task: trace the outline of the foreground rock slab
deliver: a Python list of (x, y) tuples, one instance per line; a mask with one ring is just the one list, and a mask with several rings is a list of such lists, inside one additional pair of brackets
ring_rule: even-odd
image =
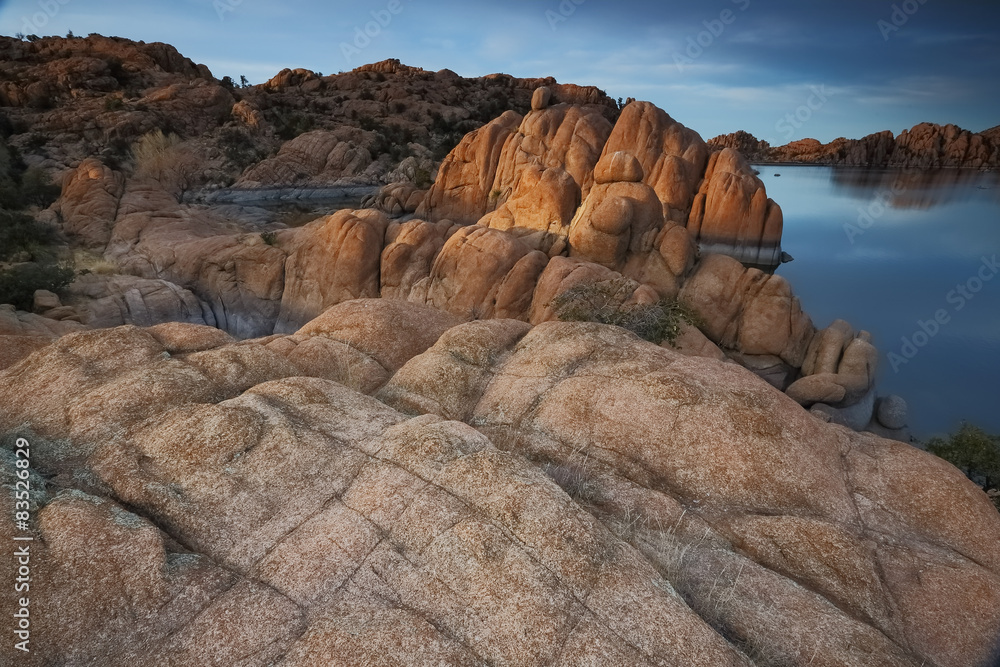
[[(984, 660), (1000, 627), (1000, 519), (988, 498), (950, 465), (916, 449), (820, 422), (791, 400), (739, 366), (678, 354), (604, 325), (491, 320), (459, 324), (420, 305), (344, 303), (293, 335), (236, 342), (203, 326), (178, 324), (70, 333), (0, 374), (0, 431), (31, 439), (35, 507), (33, 570), (39, 581), (32, 636), (38, 664), (164, 665), (468, 664), (521, 665), (974, 665)], [(344, 345), (392, 375), (373, 398), (328, 377), (306, 377), (282, 349), (311, 341)], [(0, 539), (11, 540), (13, 512), (3, 511)], [(13, 486), (12, 466), (4, 465), (0, 485)]]

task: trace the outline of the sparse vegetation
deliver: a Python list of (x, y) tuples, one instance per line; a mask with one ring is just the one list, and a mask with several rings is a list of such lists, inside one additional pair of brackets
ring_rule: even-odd
[(592, 481), (584, 468), (573, 464), (564, 464), (548, 463), (542, 467), (542, 471), (567, 493), (573, 499), (580, 502), (600, 504), (604, 499), (604, 495), (599, 485)]
[(60, 186), (53, 184), (47, 172), (37, 167), (28, 167), (21, 176), (20, 192), (23, 204), (29, 206), (37, 206), (41, 208), (47, 208), (58, 198), (61, 192)]
[(277, 233), (273, 231), (266, 231), (260, 233), (260, 237), (264, 242), (266, 244), (270, 246), (275, 246), (277, 243)]
[(120, 273), (120, 268), (117, 263), (107, 260), (101, 254), (82, 248), (78, 248), (73, 251), (72, 256), (72, 264), (78, 275), (94, 274), (101, 275), (113, 275)]
[(675, 300), (663, 299), (653, 304), (642, 304), (628, 303), (638, 285), (625, 277), (601, 282), (578, 284), (553, 299), (552, 306), (558, 318), (563, 321), (597, 322), (622, 327), (651, 342), (659, 344), (665, 341), (674, 343), (684, 322), (695, 324), (695, 318), (692, 312)]
[[(60, 188), (54, 185), (45, 171), (36, 167), (26, 167), (18, 151), (4, 140), (0, 140), (0, 260), (13, 260), (18, 261), (46, 259), (51, 255), (46, 248), (56, 241), (57, 234), (55, 229), (39, 223), (25, 210), (32, 206), (47, 207), (59, 196)], [(23, 278), (32, 278), (18, 274), (6, 275), (3, 294), (18, 294), (17, 283)]]
[(927, 444), (928, 451), (950, 462), (965, 473), (967, 477), (986, 491), (1000, 511), (1000, 436), (989, 434), (977, 427), (969, 424), (963, 424), (956, 433), (947, 439), (937, 438), (931, 439)]

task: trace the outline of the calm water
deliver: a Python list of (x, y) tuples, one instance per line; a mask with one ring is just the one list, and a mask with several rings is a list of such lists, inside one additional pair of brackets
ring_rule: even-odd
[(785, 223), (783, 246), (796, 260), (779, 268), (778, 273), (788, 278), (818, 328), (839, 317), (873, 334), (881, 354), (879, 389), (881, 394), (898, 393), (910, 403), (910, 424), (918, 438), (953, 430), (963, 419), (1000, 434), (1000, 268), (992, 263), (1000, 254), (1000, 174), (952, 171), (915, 173), (898, 170), (865, 170), (818, 167), (757, 166), (770, 196), (783, 207)]

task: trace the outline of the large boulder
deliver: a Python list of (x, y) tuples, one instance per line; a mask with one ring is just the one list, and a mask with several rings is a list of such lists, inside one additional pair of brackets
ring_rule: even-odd
[(738, 152), (728, 148), (711, 155), (703, 180), (693, 203), (687, 225), (705, 252), (721, 252), (732, 256), (744, 263), (772, 267), (781, 263), (781, 240), (783, 228), (783, 220), (780, 207), (767, 197), (763, 184)]
[(757, 269), (748, 269), (732, 258), (724, 255), (706, 255), (700, 262), (691, 278), (685, 284), (680, 293), (680, 299), (693, 308), (700, 318), (703, 330), (711, 340), (725, 349), (736, 350), (751, 355), (774, 355), (797, 369), (803, 365), (815, 332), (810, 318), (802, 310), (787, 281), (779, 276), (766, 274)]
[(351, 299), (379, 297), (380, 261), (389, 222), (385, 215), (375, 210), (354, 211), (344, 210), (311, 224), (297, 233), (288, 248), (288, 258), (284, 265), (284, 289), (280, 293), (281, 309), (274, 331), (278, 333), (290, 333), (331, 306)]
[(685, 225), (709, 159), (710, 150), (698, 134), (673, 119), (665, 112), (649, 102), (632, 102), (624, 108), (604, 148), (603, 158), (623, 150), (637, 158), (643, 173), (642, 180), (655, 191), (662, 204), (664, 217), (678, 224)]
[(304, 133), (283, 144), (276, 156), (262, 161), (249, 169), (240, 178), (239, 185), (243, 187), (266, 185), (286, 185), (315, 180), (325, 183), (347, 177), (357, 176), (364, 173), (372, 163), (374, 159), (367, 147), (366, 137), (361, 130), (345, 127), (336, 131), (318, 130)]
[(605, 155), (595, 169), (595, 184), (571, 223), (569, 239), (571, 257), (579, 257), (619, 272), (641, 283), (651, 285), (661, 296), (674, 297), (678, 293), (682, 278), (694, 262), (694, 248), (683, 229), (671, 222), (665, 222), (661, 204), (654, 190), (643, 182), (643, 170), (636, 158), (629, 153), (622, 151)]
[(63, 228), (70, 236), (79, 240), (84, 246), (103, 249), (110, 241), (113, 227), (118, 213), (119, 202), (124, 192), (124, 178), (121, 173), (113, 170), (96, 159), (87, 158), (74, 170), (67, 173), (63, 181), (61, 197), (54, 206), (62, 221)]
[(450, 237), (435, 260), (427, 281), (425, 300), (427, 304), (452, 313), (464, 319), (487, 319), (495, 317), (527, 320), (535, 286), (548, 261), (546, 255), (529, 247), (510, 234), (476, 225), (462, 228)]
[(90, 274), (78, 277), (69, 289), (70, 298), (80, 303), (75, 309), (83, 323), (93, 328), (106, 328), (129, 324), (146, 327), (167, 322), (180, 322), (212, 326), (216, 325), (214, 314), (208, 305), (200, 300), (190, 291), (167, 281), (146, 279), (132, 276)]
[(539, 250), (552, 257), (566, 252), (571, 220), (580, 205), (580, 187), (564, 168), (557, 167), (544, 168), (536, 164), (529, 164), (520, 173), (508, 198), (494, 211), (487, 213), (477, 224), (511, 233), (533, 249)]
[(522, 120), (520, 115), (512, 111), (507, 111), (486, 125), (466, 135), (456, 148), (452, 150), (442, 163), (436, 181), (422, 201), (416, 213), (419, 218), (435, 221), (446, 219), (465, 224), (471, 224), (479, 220), (488, 209), (491, 200), (496, 203), (497, 196), (493, 195), (494, 186), (500, 155), (508, 138), (515, 133)]
[(585, 198), (593, 182), (593, 172), (612, 129), (611, 125), (598, 107), (558, 104), (530, 112), (525, 116), (517, 130), (504, 144), (499, 160), (493, 187), (506, 198), (515, 188), (523, 170), (530, 165), (537, 165), (543, 168), (557, 167), (563, 170), (571, 177)]

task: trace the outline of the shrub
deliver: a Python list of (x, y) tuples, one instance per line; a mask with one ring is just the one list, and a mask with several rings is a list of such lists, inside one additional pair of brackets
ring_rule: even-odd
[(125, 105), (122, 98), (115, 96), (107, 96), (104, 101), (104, 109), (109, 112), (123, 109)]
[(72, 268), (49, 262), (20, 264), (0, 272), (0, 303), (9, 303), (21, 310), (31, 310), (35, 291), (40, 289), (52, 291), (58, 294), (64, 292), (66, 287), (74, 280), (75, 274)]
[(313, 129), (314, 123), (312, 117), (294, 113), (293, 114), (281, 115), (276, 126), (276, 132), (279, 137), (286, 141), (293, 139), (300, 135)]
[(146, 168), (156, 169), (162, 159), (180, 144), (180, 139), (175, 133), (166, 134), (158, 129), (141, 136), (132, 147), (132, 156), (136, 164), (137, 169)]
[(418, 189), (428, 189), (433, 183), (430, 172), (426, 169), (417, 167), (414, 172), (414, 183)]
[(48, 140), (44, 134), (34, 132), (28, 135), (25, 146), (29, 151), (35, 152), (40, 150), (46, 145)]
[(55, 233), (53, 229), (39, 224), (29, 215), (19, 212), (0, 210), (0, 260), (4, 260), (24, 251), (33, 252), (38, 248), (51, 243), (55, 240)]
[(461, 141), (464, 136), (461, 132), (455, 131), (444, 135), (435, 141), (432, 151), (432, 155), (435, 161), (442, 161)]
[(25, 205), (46, 208), (52, 204), (61, 194), (60, 186), (53, 184), (47, 172), (37, 167), (29, 167), (21, 177), (21, 198)]
[(270, 246), (275, 246), (277, 243), (277, 235), (275, 231), (271, 231), (260, 232), (260, 236), (264, 243)]
[(638, 285), (625, 277), (600, 282), (579, 284), (557, 296), (551, 303), (559, 320), (595, 322), (622, 327), (651, 342), (659, 344), (665, 341), (673, 344), (679, 334), (683, 323), (695, 324), (695, 318), (692, 312), (675, 300), (663, 299), (653, 304), (633, 304), (627, 303)]
[(33, 206), (47, 207), (60, 195), (60, 188), (52, 183), (47, 173), (38, 167), (27, 167), (16, 148), (0, 140), (0, 206), (13, 211)]
[(187, 189), (191, 178), (198, 166), (198, 162), (195, 156), (181, 144), (180, 138), (175, 134), (166, 134), (158, 129), (144, 135), (133, 145), (131, 153), (135, 166), (135, 176), (142, 178), (150, 178), (157, 181), (166, 189), (175, 193)]
[(936, 438), (930, 440), (927, 444), (928, 451), (950, 462), (965, 473), (968, 478), (988, 492), (992, 491), (991, 498), (1000, 510), (1000, 497), (996, 493), (1000, 488), (1000, 436), (988, 434), (980, 428), (964, 423), (958, 431), (947, 440)]
[(259, 148), (251, 136), (245, 130), (234, 128), (226, 128), (221, 131), (218, 143), (227, 160), (242, 171), (251, 165), (266, 157), (266, 153)]

